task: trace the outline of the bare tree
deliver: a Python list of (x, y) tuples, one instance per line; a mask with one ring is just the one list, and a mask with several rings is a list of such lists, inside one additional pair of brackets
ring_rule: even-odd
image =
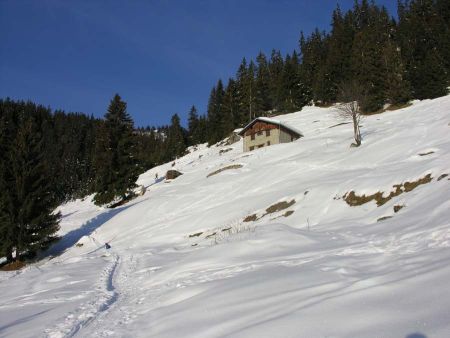
[(340, 103), (336, 106), (340, 116), (346, 119), (351, 119), (353, 123), (354, 135), (355, 142), (351, 145), (357, 147), (361, 145), (362, 139), (360, 129), (360, 122), (362, 117), (361, 106), (365, 96), (362, 87), (355, 81), (350, 81), (346, 83), (339, 86), (339, 93), (338, 99)]

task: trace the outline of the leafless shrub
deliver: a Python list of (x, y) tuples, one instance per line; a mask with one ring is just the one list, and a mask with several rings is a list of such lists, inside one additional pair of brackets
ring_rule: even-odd
[(337, 104), (337, 109), (340, 116), (345, 119), (351, 119), (353, 123), (354, 135), (355, 143), (352, 143), (352, 145), (357, 147), (361, 145), (362, 139), (360, 129), (360, 122), (362, 117), (361, 106), (365, 99), (365, 95), (363, 90), (359, 84), (355, 81), (350, 81), (339, 86), (339, 93), (338, 100), (343, 103)]
[(240, 221), (237, 220), (228, 225), (226, 229), (222, 229), (225, 231), (216, 232), (213, 239), (212, 244), (215, 245), (225, 241), (228, 241), (240, 234), (254, 232), (256, 227), (248, 223), (245, 224)]

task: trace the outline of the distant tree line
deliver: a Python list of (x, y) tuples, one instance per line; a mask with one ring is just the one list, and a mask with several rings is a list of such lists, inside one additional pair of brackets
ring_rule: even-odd
[(433, 98), (447, 94), (450, 78), (450, 0), (415, 0), (398, 2), (398, 20), (394, 20), (386, 9), (366, 0), (356, 1), (352, 9), (343, 14), (338, 6), (333, 12), (330, 32), (324, 32), (317, 29), (308, 36), (300, 35), (298, 50), (283, 57), (279, 51), (273, 50), (269, 58), (262, 52), (248, 62), (244, 57), (234, 77), (225, 84), (219, 79), (210, 92), (206, 115), (199, 114), (194, 105), (189, 112), (187, 129), (183, 128), (177, 114), (172, 116), (170, 126), (135, 128), (124, 101), (117, 95), (113, 96), (103, 120), (78, 113), (53, 112), (48, 108), (29, 102), (0, 100), (0, 255), (11, 261), (25, 254), (32, 255), (53, 241), (58, 227), (59, 215), (52, 212), (61, 202), (95, 193), (94, 201), (100, 205), (132, 198), (136, 180), (139, 173), (183, 155), (188, 146), (206, 142), (211, 145), (223, 139), (234, 129), (243, 126), (256, 117), (294, 112), (309, 104), (330, 105), (339, 101), (339, 90), (347, 83), (355, 84), (364, 91), (361, 109), (367, 113), (378, 111), (386, 104), (402, 105), (413, 99)]

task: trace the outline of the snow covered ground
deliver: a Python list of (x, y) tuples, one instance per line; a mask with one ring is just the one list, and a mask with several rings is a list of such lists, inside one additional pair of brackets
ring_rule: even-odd
[[(303, 131), (305, 137), (292, 143), (273, 146), (242, 154), (242, 143), (208, 148), (203, 145), (177, 161), (153, 169), (140, 176), (138, 183), (148, 187), (146, 193), (126, 205), (112, 210), (96, 207), (89, 200), (72, 202), (58, 208), (62, 212), (61, 233), (63, 240), (50, 250), (51, 256), (18, 272), (0, 272), (0, 337), (369, 337), (450, 337), (450, 95), (439, 99), (416, 102), (410, 107), (367, 117), (362, 121), (363, 143), (360, 148), (349, 148), (352, 138), (352, 124), (342, 124), (333, 108), (306, 107), (300, 112), (278, 117), (282, 121)], [(394, 185), (417, 181), (431, 173), (432, 181), (398, 195), (379, 207), (374, 201), (358, 206), (349, 206), (342, 197), (351, 190), (360, 195), (395, 191)], [(172, 181), (155, 180), (155, 172), (161, 177), (172, 167), (185, 174)], [(230, 165), (242, 165), (208, 177), (210, 173)], [(113, 247), (109, 250), (103, 248), (106, 241)], [(247, 216), (254, 221), (242, 222)]]

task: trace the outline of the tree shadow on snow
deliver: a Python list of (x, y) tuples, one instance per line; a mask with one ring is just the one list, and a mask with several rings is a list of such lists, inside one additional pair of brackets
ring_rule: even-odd
[(22, 324), (27, 322), (51, 310), (49, 309), (47, 309), (24, 317), (22, 318), (17, 319), (1, 327), (0, 328), (0, 336), (4, 337), (3, 336), (3, 334), (6, 334), (7, 329), (15, 326), (19, 324)]
[(152, 183), (144, 187), (147, 189), (150, 187), (163, 181), (166, 178), (163, 176), (161, 177), (157, 178), (159, 179), (154, 179), (156, 180)]
[(59, 255), (68, 249), (73, 246), (84, 236), (89, 236), (98, 228), (120, 213), (126, 210), (132, 206), (139, 204), (140, 202), (134, 204), (112, 209), (110, 209), (103, 213), (91, 219), (85, 223), (79, 228), (73, 230), (62, 236), (56, 243), (52, 245), (49, 249), (42, 253), (41, 259), (50, 256), (54, 257)]
[(408, 335), (404, 338), (427, 338), (427, 336), (423, 334), (419, 333), (413, 333)]

